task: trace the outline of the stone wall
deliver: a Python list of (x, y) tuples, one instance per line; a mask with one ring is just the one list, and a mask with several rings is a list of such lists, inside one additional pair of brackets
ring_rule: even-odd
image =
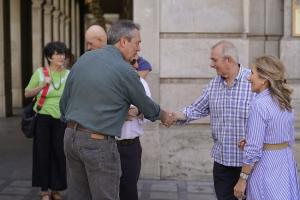
[[(230, 40), (238, 47), (241, 65), (249, 66), (254, 58), (260, 55), (269, 54), (280, 57), (286, 65), (287, 69), (288, 81), (294, 89), (293, 100), (297, 117), (296, 125), (300, 128), (300, 84), (299, 55), (300, 39), (291, 37), (291, 0), (262, 0), (258, 1), (242, 0), (230, 0), (226, 1), (218, 0), (175, 0), (134, 0), (134, 20), (141, 24), (142, 48), (141, 54), (153, 64), (154, 69), (148, 79), (155, 100), (159, 102), (164, 109), (171, 110), (177, 110), (191, 103), (200, 95), (203, 88), (215, 74), (214, 70), (210, 68), (210, 49), (212, 45), (221, 40)], [(212, 146), (209, 118), (196, 121), (188, 126), (183, 127), (175, 126), (169, 129), (165, 128), (157, 122), (146, 126), (146, 134), (142, 137), (143, 153), (143, 161), (142, 176), (151, 178), (198, 179), (203, 175), (212, 173), (212, 160), (209, 154)]]

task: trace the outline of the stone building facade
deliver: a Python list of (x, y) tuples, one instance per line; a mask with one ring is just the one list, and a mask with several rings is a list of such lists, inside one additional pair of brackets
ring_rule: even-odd
[[(84, 0), (0, 0), (0, 117), (12, 115), (13, 108), (24, 106), (23, 91), (34, 69), (45, 64), (42, 53), (42, 48), (47, 42), (57, 40), (64, 41), (77, 58), (84, 51), (83, 34), (86, 27), (95, 21), (104, 19), (99, 13), (110, 16), (113, 21), (117, 15), (113, 15), (109, 4), (117, 5), (122, 1), (122, 6), (118, 6), (118, 16), (133, 17), (134, 21), (141, 24), (142, 46), (141, 54), (154, 65), (148, 79), (154, 99), (158, 102), (167, 110), (177, 110), (189, 104), (199, 96), (202, 90), (211, 78), (215, 76), (215, 71), (209, 67), (210, 63), (210, 49), (213, 44), (224, 39), (232, 41), (238, 48), (240, 55), (240, 63), (249, 67), (254, 57), (265, 54), (270, 54), (280, 57), (286, 65), (288, 81), (294, 89), (293, 102), (296, 114), (296, 128), (300, 129), (300, 68), (300, 38), (293, 35), (292, 5), (300, 0), (171, 0)], [(197, 121), (187, 126), (175, 126), (168, 129), (163, 127), (160, 123), (150, 123), (145, 126), (146, 132), (142, 138), (143, 154), (142, 177), (147, 178), (199, 179), (202, 175), (211, 174), (213, 161), (210, 156), (210, 151), (212, 144), (209, 119), (205, 118)], [(96, 14), (84, 13), (84, 2), (93, 3), (97, 2), (101, 5), (93, 7)], [(300, 154), (300, 148), (296, 149)], [(133, 5), (133, 13), (131, 11)]]
[[(294, 90), (293, 97), (293, 103), (296, 114), (296, 125), (299, 133), (300, 118), (300, 38), (292, 36), (292, 4), (295, 0), (184, 0), (135, 0), (134, 5), (134, 20), (141, 24), (142, 46), (142, 55), (155, 65), (148, 80), (155, 98), (165, 109), (176, 110), (190, 104), (201, 94), (202, 90), (211, 78), (215, 76), (215, 71), (209, 67), (210, 50), (213, 44), (223, 39), (232, 41), (238, 48), (240, 56), (240, 63), (248, 67), (256, 56), (270, 54), (281, 58), (286, 66), (288, 81)], [(212, 173), (212, 161), (210, 154), (212, 143), (209, 121), (207, 117), (184, 127), (175, 126), (169, 129), (165, 128), (158, 123), (147, 126), (147, 133), (142, 137), (143, 147), (143, 177), (153, 177), (165, 179), (169, 178), (180, 179), (197, 179), (202, 175)], [(300, 163), (300, 156), (296, 157)], [(300, 153), (300, 148), (296, 152)]]

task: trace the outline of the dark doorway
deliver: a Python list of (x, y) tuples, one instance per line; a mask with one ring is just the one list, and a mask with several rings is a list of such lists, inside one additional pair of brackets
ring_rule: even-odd
[(2, 5), (0, 5), (3, 9), (3, 16), (1, 16), (1, 17), (3, 21), (3, 50), (4, 70), (4, 84), (5, 104), (5, 111), (4, 115), (7, 117), (12, 115), (13, 114), (12, 107), (12, 97), (11, 70), (11, 47), (10, 42), (11, 44), (10, 31), (10, 1), (2, 1)]
[(133, 18), (133, 0), (105, 0), (101, 1), (101, 6), (103, 10), (104, 13), (119, 13), (120, 15), (120, 19), (128, 19), (132, 20)]
[(117, 14), (119, 19), (128, 19), (132, 20), (133, 18), (133, 0), (91, 0), (86, 2), (85, 7), (85, 13), (88, 14), (92, 14), (94, 18), (91, 24), (88, 24), (88, 26), (92, 24), (98, 24), (102, 26), (103, 27), (107, 27), (104, 25), (112, 23), (110, 22), (113, 22), (109, 20), (104, 18), (104, 14)]

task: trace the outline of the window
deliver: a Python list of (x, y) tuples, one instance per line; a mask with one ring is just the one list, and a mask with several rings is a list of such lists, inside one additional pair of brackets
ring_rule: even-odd
[(296, 36), (300, 37), (300, 0), (293, 0), (292, 3), (293, 1), (292, 10), (292, 35), (295, 36)]

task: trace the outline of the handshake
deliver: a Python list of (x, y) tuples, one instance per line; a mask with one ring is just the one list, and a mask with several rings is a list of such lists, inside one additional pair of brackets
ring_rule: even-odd
[[(182, 120), (186, 120), (186, 117), (184, 113), (180, 112), (167, 112), (163, 110), (161, 110), (160, 117), (160, 119), (163, 125), (168, 128), (173, 125), (178, 121)], [(143, 114), (140, 114), (137, 107), (132, 105), (131, 105), (128, 111), (128, 115), (126, 121), (131, 121), (136, 118), (140, 118), (141, 119), (143, 118)]]
[(171, 112), (161, 111), (160, 119), (163, 125), (168, 128), (176, 123), (176, 122), (182, 120), (180, 121), (186, 120), (186, 117), (184, 113), (180, 112)]

